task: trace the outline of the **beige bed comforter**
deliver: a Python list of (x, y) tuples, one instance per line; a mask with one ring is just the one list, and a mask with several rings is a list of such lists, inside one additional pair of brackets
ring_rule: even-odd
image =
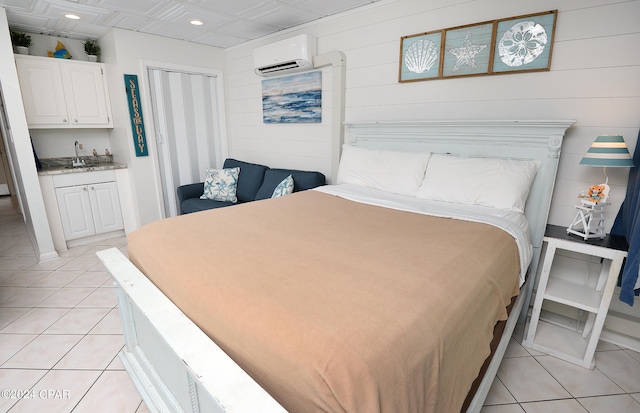
[(519, 256), (513, 237), (490, 225), (410, 213), (357, 203), (315, 191), (307, 191), (272, 200), (260, 201), (158, 221), (130, 234), (128, 249), (131, 261), (171, 300), (290, 412), (310, 413), (315, 412), (458, 412), (486, 356), (495, 323), (507, 317), (505, 307), (518, 290)]

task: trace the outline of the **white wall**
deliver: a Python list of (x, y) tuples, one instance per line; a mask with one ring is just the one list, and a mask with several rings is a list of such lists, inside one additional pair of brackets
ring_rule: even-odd
[[(266, 125), (262, 124), (261, 79), (252, 72), (252, 47), (306, 32), (318, 37), (318, 54), (334, 50), (344, 51), (347, 60), (346, 121), (422, 119), (486, 119), (537, 118), (574, 119), (578, 122), (567, 133), (551, 208), (550, 223), (567, 226), (573, 219), (579, 192), (604, 179), (601, 169), (578, 166), (580, 158), (598, 134), (622, 134), (633, 152), (640, 124), (640, 55), (636, 46), (640, 43), (640, 1), (577, 0), (524, 2), (505, 0), (433, 0), (384, 0), (370, 6), (226, 50), (227, 60), (227, 93), (228, 127), (232, 156), (269, 165), (315, 169), (330, 174), (330, 69), (323, 69), (323, 121), (321, 125)], [(438, 80), (400, 84), (397, 80), (400, 40), (402, 36), (496, 19), (552, 10), (559, 10), (550, 72), (527, 73)], [(624, 197), (628, 169), (610, 169), (612, 205), (606, 219), (608, 230)]]
[[(176, 68), (181, 67), (195, 72), (216, 70), (222, 75), (225, 57), (222, 49), (150, 35), (118, 29), (113, 29), (100, 40), (102, 54), (101, 61), (107, 63), (107, 69), (114, 121), (114, 127), (110, 134), (110, 140), (115, 161), (127, 164), (131, 180), (132, 190), (132, 197), (136, 206), (139, 220), (137, 224), (142, 225), (162, 218), (162, 206), (152, 112), (145, 63), (153, 62), (159, 66)], [(138, 76), (138, 80), (149, 155), (145, 157), (136, 157), (127, 101), (123, 74), (134, 74)]]
[(6, 107), (6, 111), (12, 134), (12, 139), (6, 138), (14, 169), (18, 181), (16, 188), (19, 192), (22, 202), (26, 228), (33, 242), (36, 255), (42, 261), (53, 259), (58, 257), (53, 244), (40, 187), (22, 100), (12, 48), (5, 9), (0, 7), (0, 82)]

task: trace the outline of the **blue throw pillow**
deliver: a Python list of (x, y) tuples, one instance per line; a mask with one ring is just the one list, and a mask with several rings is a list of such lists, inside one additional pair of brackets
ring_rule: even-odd
[(293, 192), (294, 185), (294, 181), (291, 175), (290, 175), (279, 183), (276, 187), (272, 195), (272, 198), (276, 198), (282, 196), (290, 194)]
[(237, 189), (237, 184), (240, 168), (236, 167), (237, 168), (213, 169), (208, 168), (206, 171), (206, 177), (204, 183), (204, 192), (200, 199), (208, 199), (212, 200), (236, 203), (237, 199), (236, 193)]

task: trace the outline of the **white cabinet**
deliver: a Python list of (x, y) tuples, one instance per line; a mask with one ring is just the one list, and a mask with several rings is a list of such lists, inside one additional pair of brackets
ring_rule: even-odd
[(30, 128), (102, 128), (113, 127), (110, 103), (106, 80), (105, 64), (95, 63), (32, 56), (16, 55), (15, 58), (25, 110), (27, 121)]
[[(587, 368), (593, 368), (595, 364), (594, 356), (623, 260), (627, 255), (624, 237), (607, 236), (604, 240), (585, 240), (566, 233), (566, 228), (549, 225), (544, 240), (547, 245), (531, 317), (528, 321), (523, 345), (581, 366)], [(603, 262), (595, 283), (583, 282), (573, 282), (562, 278), (563, 265), (555, 267), (554, 262), (558, 251), (565, 251), (597, 257)], [(542, 306), (545, 301), (557, 303), (576, 309), (587, 314), (586, 322), (582, 323), (578, 320), (571, 328), (555, 319), (542, 320), (541, 316)]]
[[(54, 181), (56, 198), (62, 224), (65, 240), (69, 241), (120, 230), (124, 228), (117, 185), (114, 180), (102, 182), (98, 182), (105, 179), (108, 174), (93, 175), (95, 183), (85, 183), (79, 180), (78, 174), (73, 174), (77, 176), (62, 176)], [(93, 173), (87, 173), (90, 179)]]

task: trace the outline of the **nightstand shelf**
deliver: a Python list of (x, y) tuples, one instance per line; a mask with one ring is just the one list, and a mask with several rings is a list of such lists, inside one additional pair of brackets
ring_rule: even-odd
[[(627, 244), (623, 237), (609, 236), (602, 240), (586, 240), (567, 234), (566, 228), (548, 225), (544, 240), (547, 246), (542, 264), (539, 282), (531, 316), (528, 320), (523, 345), (587, 368), (593, 368), (595, 364), (594, 357), (595, 351), (618, 277), (622, 263), (627, 254)], [(569, 281), (560, 277), (553, 265), (557, 250), (563, 250), (601, 258), (602, 266), (595, 286)], [(574, 323), (575, 329), (571, 329), (557, 323), (549, 322), (540, 319), (543, 304), (545, 300), (561, 304), (587, 312), (587, 318), (584, 324), (578, 322)]]

